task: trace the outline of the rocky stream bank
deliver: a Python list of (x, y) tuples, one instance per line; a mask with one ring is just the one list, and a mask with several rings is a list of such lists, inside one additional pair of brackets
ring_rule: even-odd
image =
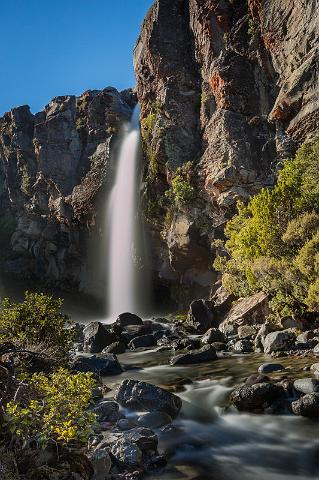
[[(73, 361), (73, 370), (96, 373), (100, 385), (95, 392), (95, 402), (91, 408), (97, 416), (97, 422), (84, 452), (68, 452), (64, 463), (44, 454), (39, 454), (31, 476), (26, 466), (19, 465), (19, 471), (25, 479), (117, 480), (146, 478), (185, 479), (237, 479), (241, 468), (240, 478), (251, 479), (258, 475), (261, 479), (310, 478), (319, 471), (319, 465), (316, 459), (318, 426), (315, 420), (319, 415), (319, 331), (317, 323), (297, 322), (292, 319), (283, 319), (281, 325), (265, 321), (268, 307), (266, 296), (259, 294), (239, 301), (229, 308), (216, 296), (214, 305), (202, 300), (192, 302), (186, 319), (181, 320), (173, 317), (146, 320), (130, 313), (122, 313), (112, 325), (94, 321), (86, 325), (77, 324), (76, 354)], [(73, 462), (72, 455), (80, 456)]]

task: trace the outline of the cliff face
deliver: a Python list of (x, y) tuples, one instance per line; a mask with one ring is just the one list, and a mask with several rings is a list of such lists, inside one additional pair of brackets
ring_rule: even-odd
[[(225, 221), (234, 213), (237, 200), (248, 198), (262, 187), (273, 183), (275, 171), (281, 160), (292, 154), (298, 144), (312, 136), (319, 126), (318, 79), (318, 1), (267, 0), (156, 0), (145, 19), (135, 51), (135, 65), (138, 99), (141, 105), (141, 120), (144, 149), (148, 162), (148, 168), (144, 204), (145, 214), (153, 234), (154, 261), (162, 277), (169, 279), (174, 278), (184, 283), (210, 285), (215, 279), (210, 267), (215, 250), (214, 240), (221, 237)], [(176, 177), (181, 177), (192, 186), (195, 193), (191, 201), (174, 202), (168, 193), (172, 188)]]
[[(0, 119), (0, 213), (2, 220), (1, 238), (4, 248), (1, 254), (1, 270), (44, 280), (49, 283), (61, 287), (82, 287), (87, 290), (90, 275), (87, 255), (89, 238), (98, 234), (99, 224), (97, 205), (102, 191), (107, 182), (110, 160), (110, 146), (124, 121), (129, 120), (136, 100), (130, 90), (120, 93), (111, 87), (101, 91), (87, 91), (81, 97), (69, 96), (54, 98), (42, 112), (32, 115), (28, 106), (16, 107)], [(10, 245), (5, 245), (5, 240), (10, 240)]]

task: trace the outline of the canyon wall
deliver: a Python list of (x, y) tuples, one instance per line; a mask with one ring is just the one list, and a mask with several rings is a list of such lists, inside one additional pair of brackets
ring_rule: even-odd
[(272, 185), (282, 160), (292, 155), (299, 144), (313, 136), (319, 125), (318, 80), (318, 1), (267, 0), (156, 0), (146, 17), (135, 50), (135, 65), (138, 99), (141, 105), (142, 136), (147, 165), (144, 205), (145, 216), (152, 233), (154, 263), (161, 278), (186, 285), (210, 287), (217, 279), (211, 267), (226, 220), (235, 213), (237, 200), (246, 200), (264, 186)]
[(129, 120), (137, 99), (130, 90), (119, 93), (115, 88), (107, 88), (102, 91), (88, 91), (79, 97), (72, 96), (56, 97), (39, 113), (33, 115), (28, 106), (14, 108), (0, 119), (0, 208), (1, 224), (0, 237), (1, 251), (0, 255), (1, 271), (29, 278), (41, 280), (43, 284), (65, 288), (95, 289), (96, 285), (90, 285), (91, 280), (97, 280), (98, 276), (89, 257), (89, 245), (103, 228), (103, 211), (99, 199), (105, 196), (105, 189), (111, 174), (111, 150), (116, 148), (116, 140), (124, 123)]

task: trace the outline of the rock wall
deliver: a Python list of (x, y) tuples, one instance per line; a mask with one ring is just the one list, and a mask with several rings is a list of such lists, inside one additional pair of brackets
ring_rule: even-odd
[[(211, 267), (215, 252), (216, 239), (222, 238), (225, 221), (235, 212), (236, 201), (247, 199), (262, 187), (273, 184), (275, 173), (282, 159), (292, 155), (299, 143), (310, 138), (318, 128), (319, 121), (318, 98), (318, 1), (267, 0), (156, 0), (146, 17), (135, 50), (135, 65), (138, 99), (141, 105), (141, 120), (144, 149), (148, 162), (144, 200), (145, 216), (152, 231), (154, 262), (161, 277), (185, 284), (209, 286), (216, 280)], [(194, 195), (191, 201), (175, 202), (169, 192), (173, 189), (175, 176), (181, 177), (193, 187)]]
[[(75, 288), (90, 289), (90, 278), (97, 277), (96, 273), (90, 274), (91, 263), (88, 259), (88, 243), (100, 233), (102, 212), (98, 207), (100, 198), (105, 194), (105, 188), (111, 173), (111, 152), (123, 123), (130, 118), (136, 99), (131, 91), (118, 92), (115, 88), (107, 88), (102, 91), (88, 91), (79, 97), (72, 96), (56, 97), (39, 113), (33, 115), (28, 106), (15, 107), (0, 120), (0, 209), (1, 227), (0, 240), (4, 245), (1, 255), (1, 270), (7, 272), (39, 279), (49, 284), (63, 288)], [(5, 245), (5, 240), (10, 241), (10, 245)]]

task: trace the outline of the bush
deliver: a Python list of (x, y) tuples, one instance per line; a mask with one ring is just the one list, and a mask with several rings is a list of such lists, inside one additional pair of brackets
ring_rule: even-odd
[(192, 166), (191, 162), (187, 162), (187, 163), (177, 169), (171, 183), (171, 188), (165, 192), (166, 197), (173, 201), (176, 206), (180, 206), (189, 202), (194, 199), (195, 195), (195, 191), (194, 187), (190, 184), (191, 178), (191, 172)]
[(22, 446), (27, 446), (32, 442), (36, 442), (38, 446), (44, 447), (51, 441), (67, 444), (71, 442), (86, 444), (88, 437), (93, 433), (92, 428), (96, 417), (93, 413), (87, 410), (89, 406), (95, 384), (92, 374), (86, 373), (71, 374), (68, 370), (62, 368), (48, 376), (42, 373), (37, 373), (28, 378), (20, 378), (21, 394), (7, 404), (5, 411), (5, 428), (9, 430), (14, 440)]
[(301, 314), (307, 311), (318, 311), (318, 304), (315, 300), (315, 294), (318, 290), (319, 263), (319, 141), (318, 139), (311, 144), (303, 145), (292, 160), (287, 160), (279, 173), (277, 183), (274, 188), (261, 190), (259, 194), (251, 198), (247, 205), (238, 203), (238, 214), (228, 222), (225, 232), (228, 239), (225, 245), (225, 256), (216, 258), (215, 268), (223, 273), (223, 283), (226, 288), (238, 295), (246, 295), (262, 289), (271, 295), (273, 311), (280, 315), (287, 314), (292, 315)]
[(41, 345), (46, 348), (50, 348), (54, 353), (61, 360), (67, 356), (72, 346), (74, 338), (74, 334), (69, 317), (61, 313), (62, 299), (53, 299), (53, 297), (45, 295), (41, 293), (32, 293), (26, 292), (24, 302), (16, 304), (11, 303), (9, 299), (4, 299), (0, 306), (0, 342), (11, 342), (22, 347), (37, 346)]

